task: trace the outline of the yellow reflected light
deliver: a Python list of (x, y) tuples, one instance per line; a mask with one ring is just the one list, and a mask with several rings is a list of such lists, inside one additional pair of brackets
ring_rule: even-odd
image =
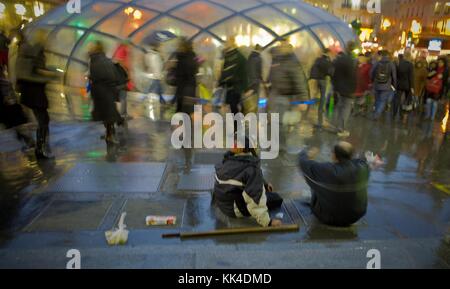
[(134, 8), (130, 7), (129, 7), (125, 9), (124, 12), (126, 15), (130, 15), (134, 12)]
[(15, 4), (14, 6), (16, 10), (16, 14), (21, 15), (19, 16), (24, 16), (26, 13), (26, 8), (21, 4)]
[(361, 28), (361, 35), (360, 33), (359, 38), (361, 42), (365, 42), (370, 40), (370, 37), (373, 31), (373, 29), (367, 28)]
[(445, 133), (447, 129), (447, 126), (449, 118), (449, 113), (450, 109), (448, 104), (447, 106), (446, 110), (446, 114), (443, 120), (442, 121), (441, 128), (443, 133)]
[(411, 26), (411, 32), (416, 36), (422, 32), (422, 26), (418, 21), (414, 20), (413, 19)]
[(139, 10), (135, 10), (133, 14), (134, 19), (136, 20), (140, 20), (142, 17), (142, 12)]
[(387, 18), (385, 18), (382, 24), (383, 31), (384, 30), (386, 30), (390, 28), (392, 24), (390, 20)]

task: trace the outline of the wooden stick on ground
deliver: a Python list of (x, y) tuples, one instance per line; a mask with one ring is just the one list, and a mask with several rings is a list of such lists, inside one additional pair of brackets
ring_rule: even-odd
[(299, 231), (299, 225), (295, 224), (296, 225), (285, 225), (278, 227), (255, 227), (239, 228), (223, 229), (211, 231), (199, 232), (184, 232), (169, 234), (163, 234), (162, 237), (165, 238), (179, 238), (184, 239), (189, 238), (208, 237), (212, 236), (229, 235), (241, 234), (256, 233), (265, 233), (288, 232)]

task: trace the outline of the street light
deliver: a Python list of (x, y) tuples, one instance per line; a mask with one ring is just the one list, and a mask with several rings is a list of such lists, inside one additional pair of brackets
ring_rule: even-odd
[(382, 25), (382, 29), (385, 30), (386, 30), (391, 27), (392, 23), (391, 22), (388, 18), (384, 18)]
[(420, 23), (418, 21), (414, 20), (413, 19), (411, 26), (411, 31), (414, 35), (415, 36), (416, 36), (422, 32), (422, 27)]
[(24, 16), (26, 13), (26, 8), (21, 4), (15, 4), (14, 6), (16, 10), (16, 14), (22, 16)]

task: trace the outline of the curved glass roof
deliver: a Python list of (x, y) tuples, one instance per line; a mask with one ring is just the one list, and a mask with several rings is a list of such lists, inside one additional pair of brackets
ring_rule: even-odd
[(274, 46), (281, 38), (288, 38), (302, 61), (308, 66), (325, 46), (333, 50), (341, 50), (349, 40), (354, 40), (355, 36), (347, 24), (336, 17), (301, 1), (287, 0), (282, 1), (272, 0), (82, 0), (82, 14), (69, 14), (63, 5), (35, 21), (32, 25), (50, 29), (47, 49), (50, 65), (58, 66), (66, 70), (65, 85), (75, 87), (84, 87), (83, 80), (80, 74), (86, 72), (88, 44), (93, 40), (100, 40), (104, 42), (110, 56), (115, 48), (124, 40), (129, 40), (134, 52), (140, 53), (144, 51), (143, 39), (154, 30), (167, 30), (177, 35), (190, 37), (194, 42), (196, 51), (207, 59), (217, 57), (217, 52), (228, 35), (235, 35), (238, 45), (247, 47), (259, 44), (266, 48)]

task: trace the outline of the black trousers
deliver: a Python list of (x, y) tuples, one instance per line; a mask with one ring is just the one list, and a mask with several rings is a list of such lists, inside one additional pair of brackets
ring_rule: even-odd
[(38, 123), (39, 129), (41, 129), (48, 128), (50, 119), (49, 116), (48, 112), (46, 108), (33, 108), (32, 110), (35, 117)]
[(227, 94), (226, 99), (226, 103), (229, 104), (231, 112), (231, 113), (236, 114), (240, 112), (239, 108), (239, 104), (241, 100), (241, 94), (237, 92), (233, 91), (228, 91)]
[[(398, 90), (395, 94), (394, 98), (393, 109), (393, 117), (396, 117), (401, 110), (403, 104), (410, 104), (412, 100), (412, 94), (411, 90)], [(403, 100), (403, 95), (405, 96)]]
[(267, 203), (266, 201), (266, 203), (269, 211), (275, 210), (280, 208), (282, 206), (283, 200), (279, 194), (274, 192), (266, 192)]

